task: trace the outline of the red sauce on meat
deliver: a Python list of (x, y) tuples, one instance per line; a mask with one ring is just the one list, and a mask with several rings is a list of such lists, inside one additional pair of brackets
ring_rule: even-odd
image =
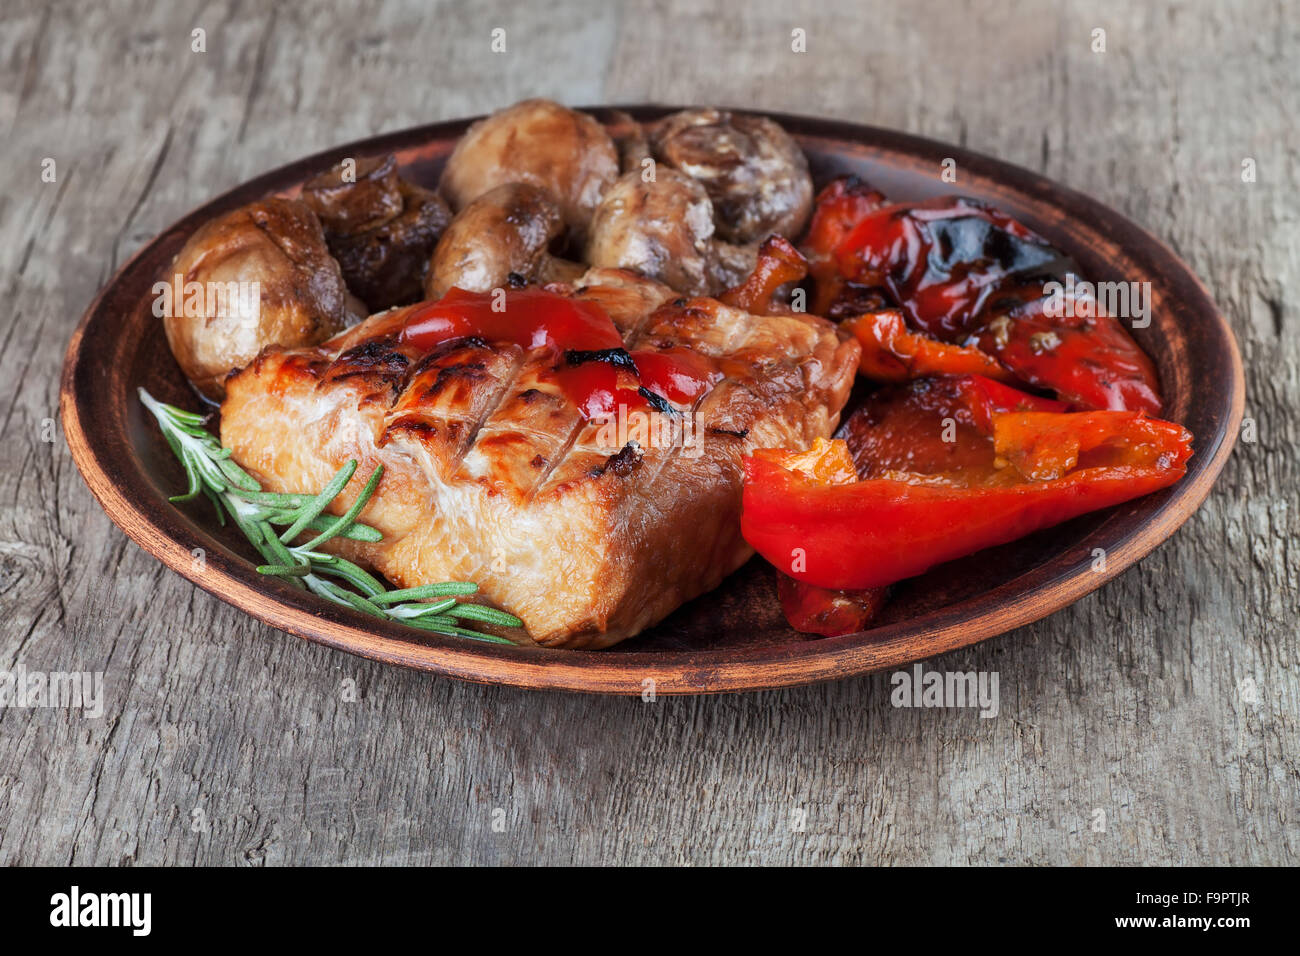
[(512, 344), (526, 350), (545, 349), (555, 356), (554, 380), (587, 420), (616, 417), (620, 405), (632, 409), (656, 408), (666, 410), (665, 401), (680, 406), (691, 405), (721, 377), (711, 361), (693, 350), (681, 347), (625, 351), (621, 335), (607, 313), (594, 302), (574, 299), (539, 288), (504, 290), (504, 308), (494, 309), (493, 304), (501, 302), (502, 293), (481, 293), (452, 288), (442, 299), (415, 307), (407, 317), (400, 336), (402, 342), (426, 351), (451, 340), (477, 338), (488, 344)]

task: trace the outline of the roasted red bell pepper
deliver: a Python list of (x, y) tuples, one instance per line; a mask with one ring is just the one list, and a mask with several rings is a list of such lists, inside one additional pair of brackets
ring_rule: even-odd
[(790, 625), (797, 631), (828, 637), (849, 634), (865, 630), (883, 607), (887, 599), (889, 589), (884, 587), (852, 591), (820, 588), (792, 578), (784, 574), (778, 574), (777, 590), (782, 609)]
[(1061, 254), (1035, 233), (993, 207), (968, 198), (940, 197), (920, 203), (889, 205), (866, 214), (838, 244), (833, 253), (840, 277), (860, 284), (885, 288), (917, 328), (941, 340), (956, 341), (971, 330), (988, 298), (1009, 281), (1038, 273), (1047, 274), (1064, 263)]
[[(864, 630), (885, 604), (889, 589), (885, 587), (856, 590), (840, 590), (821, 588), (778, 572), (777, 581), (778, 597), (787, 620), (796, 631), (823, 636), (838, 636)], [(783, 466), (801, 472), (817, 483), (828, 485), (843, 485), (857, 483), (858, 475), (853, 463), (841, 446), (832, 447), (823, 439), (819, 439), (809, 451), (801, 453), (787, 452), (781, 458)]]
[[(843, 441), (820, 442), (801, 456), (778, 450), (761, 450), (747, 458), (741, 530), (747, 541), (781, 571), (802, 582), (824, 588), (857, 590), (884, 586), (921, 573), (938, 564), (1012, 540), (1091, 511), (1117, 504), (1172, 484), (1184, 475), (1192, 436), (1180, 426), (1131, 411), (1061, 412), (1058, 404), (975, 376), (952, 380), (935, 379), (876, 396), (845, 425), (856, 445), (854, 461)], [(862, 478), (844, 483), (849, 465)]]
[(837, 311), (847, 308), (840, 300), (848, 298), (852, 302), (850, 315), (867, 310), (867, 304), (884, 305), (880, 293), (859, 284), (851, 283), (841, 274), (836, 255), (837, 250), (847, 237), (867, 216), (888, 204), (885, 196), (852, 175), (834, 179), (817, 196), (811, 221), (801, 247), (809, 263), (809, 274), (814, 278), (814, 292), (810, 311), (817, 315), (838, 319)]
[(896, 382), (939, 374), (954, 375), (974, 374), (1015, 383), (1015, 376), (978, 347), (950, 344), (910, 330), (902, 313), (896, 309), (883, 309), (865, 313), (847, 320), (841, 324), (854, 335), (863, 347), (858, 370), (869, 379), (881, 382)]
[(743, 283), (720, 294), (718, 299), (728, 305), (742, 309), (756, 315), (766, 315), (790, 309), (774, 301), (781, 286), (803, 279), (808, 271), (808, 263), (796, 248), (784, 237), (773, 235), (764, 240), (758, 250), (755, 267)]
[[(1042, 238), (1000, 211), (971, 199), (946, 196), (920, 203), (881, 205), (879, 193), (839, 180), (821, 193), (804, 246), (814, 281), (813, 311), (839, 320), (849, 318), (864, 349), (862, 373), (882, 381), (899, 380), (928, 373), (979, 374), (1048, 389), (1081, 408), (1141, 410), (1156, 415), (1162, 408), (1154, 365), (1115, 318), (1102, 314), (1096, 304), (1047, 296), (1048, 282), (1058, 281), (1073, 265)], [(889, 303), (898, 306), (907, 322), (901, 326), (891, 318), (853, 319), (856, 314), (876, 311)], [(944, 350), (945, 342), (962, 351)]]
[(991, 440), (993, 416), (1013, 412), (1066, 412), (1070, 407), (1063, 402), (1032, 395), (980, 376), (939, 376), (877, 391), (849, 419), (839, 431), (862, 478), (885, 478), (895, 473), (926, 474), (988, 471), (996, 458)]
[(1140, 410), (1156, 416), (1162, 409), (1157, 375), (1152, 362), (1115, 318), (1101, 313), (1095, 301), (1059, 300), (1043, 295), (1038, 285), (1009, 292), (1007, 305), (995, 312), (967, 344), (991, 356), (1023, 382), (1052, 390), (1060, 397), (1084, 408)]

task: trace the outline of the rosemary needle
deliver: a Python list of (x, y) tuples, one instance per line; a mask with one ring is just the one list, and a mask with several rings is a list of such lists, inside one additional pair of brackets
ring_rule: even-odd
[[(498, 609), (456, 600), (479, 591), (474, 582), (447, 582), (393, 590), (360, 566), (340, 556), (319, 551), (319, 546), (336, 537), (373, 543), (382, 540), (381, 532), (356, 520), (374, 493), (384, 468), (377, 466), (353, 503), (341, 516), (326, 515), (326, 510), (351, 481), (359, 464), (350, 459), (318, 494), (265, 492), (206, 428), (204, 417), (155, 400), (144, 388), (137, 390), (141, 401), (154, 416), (167, 443), (187, 473), (186, 491), (169, 499), (174, 502), (191, 501), (201, 493), (212, 502), (223, 525), (228, 515), (265, 561), (256, 570), (370, 615), (429, 631), (494, 643), (513, 644), (504, 638), (463, 627), (458, 621), (476, 621), (508, 628), (523, 627), (519, 618)], [(290, 543), (307, 531), (316, 535), (304, 544)], [(288, 526), (277, 534), (274, 525)]]

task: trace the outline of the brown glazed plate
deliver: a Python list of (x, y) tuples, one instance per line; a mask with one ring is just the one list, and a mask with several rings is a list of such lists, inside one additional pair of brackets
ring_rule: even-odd
[[(61, 415), (74, 460), (95, 496), (114, 522), (148, 552), (204, 589), (280, 630), (364, 657), (472, 681), (602, 693), (641, 694), (651, 679), (656, 693), (675, 694), (754, 690), (804, 684), (893, 668), (969, 645), (1044, 617), (1074, 602), (1139, 560), (1171, 535), (1203, 502), (1232, 449), (1244, 407), (1243, 373), (1235, 338), (1200, 281), (1164, 244), (1118, 213), (1029, 171), (962, 149), (884, 129), (798, 116), (769, 114), (794, 135), (808, 155), (817, 187), (840, 173), (856, 173), (896, 201), (958, 192), (991, 202), (1072, 255), (1090, 281), (1142, 281), (1151, 283), (1151, 323), (1133, 334), (1158, 366), (1168, 417), (1192, 430), (1195, 452), (1184, 479), (1168, 489), (934, 569), (900, 585), (872, 630), (838, 638), (807, 640), (787, 626), (776, 599), (774, 572), (756, 557), (714, 591), (684, 605), (657, 626), (609, 650), (592, 652), (504, 646), (433, 635), (374, 619), (257, 573), (250, 548), (217, 524), (207, 501), (176, 507), (166, 498), (184, 489), (183, 473), (135, 393), (141, 385), (161, 400), (198, 409), (151, 311), (151, 285), (194, 229), (213, 216), (269, 194), (293, 195), (304, 181), (343, 158), (394, 152), (408, 177), (433, 187), (447, 156), (472, 119), (434, 124), (342, 146), (257, 177), (195, 210), (150, 242), (122, 267), (90, 305), (68, 346), (61, 382)], [(652, 119), (679, 107), (624, 107), (637, 119)], [(942, 162), (956, 160), (957, 183), (941, 182)], [(1105, 549), (1105, 570), (1094, 570), (1095, 549)], [(612, 123), (611, 111), (599, 108), (589, 111)]]

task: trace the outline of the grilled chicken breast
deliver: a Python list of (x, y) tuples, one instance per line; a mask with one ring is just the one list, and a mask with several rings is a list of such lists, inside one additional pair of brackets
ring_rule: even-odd
[(650, 429), (630, 438), (598, 420), (587, 420), (554, 380), (555, 352), (463, 338), (420, 350), (401, 334), (414, 306), (382, 313), (314, 348), (269, 349), (227, 381), (220, 439), (268, 491), (319, 489), (349, 457), (360, 461), (357, 478), (333, 507), (343, 508), (377, 464), (386, 469), (376, 494), (360, 517), (385, 535), (380, 543), (339, 541), (338, 548), (403, 587), (446, 580), (476, 580), (484, 597), (521, 618), (532, 640), (550, 646), (601, 648), (634, 635), (692, 598), (715, 587), (753, 553), (740, 536), (741, 457), (760, 447), (803, 447), (832, 433), (851, 386), (860, 348), (823, 319), (803, 315), (755, 316), (708, 298), (685, 300), (663, 285), (618, 269), (592, 269), (564, 294), (602, 307), (630, 349), (688, 348), (714, 362), (719, 379), (689, 407), (650, 409)]

